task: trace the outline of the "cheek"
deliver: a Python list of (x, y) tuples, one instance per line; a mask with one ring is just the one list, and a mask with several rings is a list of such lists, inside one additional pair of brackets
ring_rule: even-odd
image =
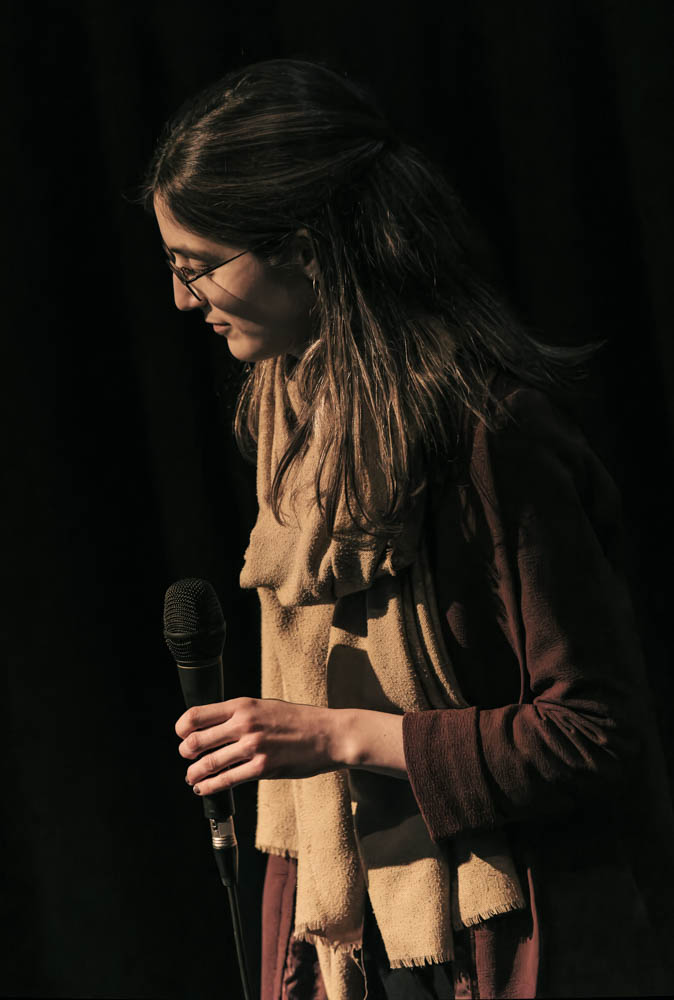
[(250, 291), (251, 301), (255, 302), (269, 319), (275, 318), (277, 322), (298, 315), (302, 310), (303, 305), (301, 287), (297, 281), (291, 281), (281, 275), (277, 275), (272, 272), (254, 284)]
[(278, 321), (281, 325), (303, 323), (308, 322), (310, 311), (315, 301), (313, 290), (310, 282), (305, 276), (293, 278), (277, 285), (273, 295), (275, 312)]
[(261, 276), (250, 282), (246, 288), (242, 290), (242, 299), (233, 302), (229, 311), (242, 320), (246, 320), (266, 329), (271, 334), (304, 325), (307, 321), (313, 300), (313, 293), (310, 282), (304, 277), (289, 276), (272, 272)]

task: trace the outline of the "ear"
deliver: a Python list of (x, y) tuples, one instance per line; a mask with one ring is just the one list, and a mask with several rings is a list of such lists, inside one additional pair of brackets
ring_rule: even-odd
[(319, 276), (319, 268), (314, 246), (310, 233), (306, 228), (302, 228), (296, 231), (295, 235), (294, 258), (299, 267), (303, 270), (307, 278), (312, 281)]

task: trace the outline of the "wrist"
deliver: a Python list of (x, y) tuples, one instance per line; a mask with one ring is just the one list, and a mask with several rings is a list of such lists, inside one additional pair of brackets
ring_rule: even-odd
[(361, 753), (359, 742), (358, 709), (326, 709), (327, 752), (330, 759), (338, 768), (346, 768), (358, 766), (358, 759)]
[(331, 755), (334, 762), (341, 767), (368, 770), (404, 779), (408, 778), (404, 754), (402, 731), (402, 715), (381, 712), (363, 709), (333, 709)]

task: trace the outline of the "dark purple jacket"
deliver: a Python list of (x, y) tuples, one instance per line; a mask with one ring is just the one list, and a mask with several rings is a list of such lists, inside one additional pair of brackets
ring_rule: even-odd
[[(428, 516), (427, 538), (439, 607), (444, 610), (445, 639), (460, 686), (472, 708), (409, 713), (403, 719), (404, 749), (411, 785), (432, 838), (442, 844), (461, 831), (505, 828), (529, 902), (528, 910), (493, 918), (469, 934), (473, 977), (480, 997), (643, 996), (674, 993), (674, 819), (643, 661), (623, 569), (621, 506), (616, 486), (574, 422), (542, 392), (516, 385), (500, 375), (493, 384), (509, 413), (492, 432), (481, 423), (467, 427), (468, 473), (458, 482), (449, 480)], [(278, 982), (279, 944), (290, 955), (269, 917), (269, 907), (281, 909), (268, 886), (265, 902), (263, 1000), (274, 1000), (269, 965), (275, 963)], [(300, 948), (305, 977), (312, 958)]]

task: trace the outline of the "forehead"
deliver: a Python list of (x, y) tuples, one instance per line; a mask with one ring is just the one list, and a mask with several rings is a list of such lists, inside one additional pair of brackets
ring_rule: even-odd
[(233, 248), (225, 244), (204, 237), (194, 233), (180, 225), (172, 216), (161, 199), (155, 196), (154, 201), (154, 210), (162, 239), (166, 246), (173, 251), (188, 257), (219, 256), (226, 256)]

